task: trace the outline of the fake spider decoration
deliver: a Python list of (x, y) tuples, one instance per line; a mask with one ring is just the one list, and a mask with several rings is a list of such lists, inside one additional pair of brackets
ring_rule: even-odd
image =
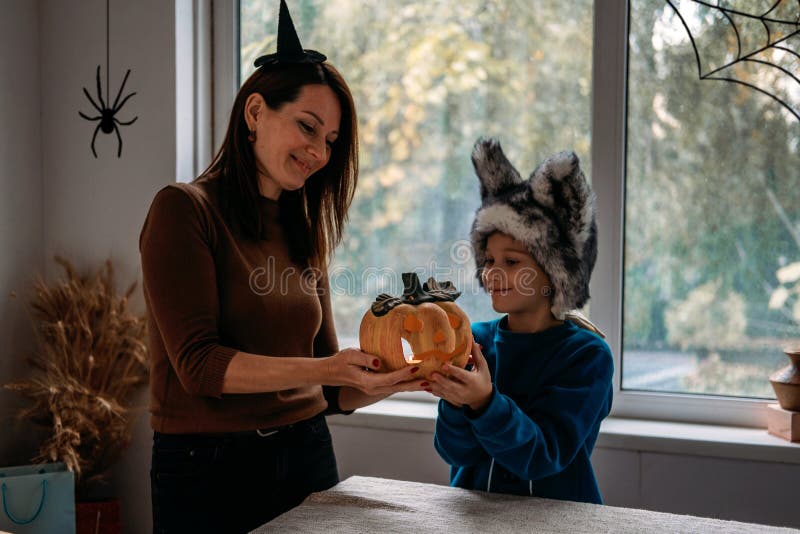
[[(102, 90), (100, 78), (100, 65), (98, 65), (96, 78), (97, 82), (97, 95), (100, 103), (99, 107), (85, 87), (82, 90), (92, 105), (100, 114), (100, 116), (90, 117), (79, 111), (79, 115), (83, 118), (89, 121), (100, 121), (94, 131), (91, 143), (91, 148), (95, 158), (97, 158), (97, 154), (95, 148), (95, 141), (99, 130), (106, 134), (115, 132), (118, 140), (118, 158), (121, 157), (122, 145), (122, 141), (119, 130), (118, 125), (125, 126), (132, 124), (138, 119), (138, 116), (129, 121), (125, 122), (118, 120), (115, 116), (129, 99), (137, 93), (135, 92), (131, 93), (120, 102), (119, 100), (131, 70), (128, 69), (112, 107), (108, 107), (102, 96)], [(110, 101), (107, 94), (107, 99)]]

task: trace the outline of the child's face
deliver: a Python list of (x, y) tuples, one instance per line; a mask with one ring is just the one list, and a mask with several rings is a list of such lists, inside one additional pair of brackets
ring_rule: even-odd
[(552, 288), (549, 278), (535, 261), (522, 243), (505, 234), (496, 232), (488, 238), (486, 252), (486, 261), (481, 274), (483, 282), (492, 299), (493, 308), (499, 313), (529, 313), (537, 311), (544, 306), (549, 310)]

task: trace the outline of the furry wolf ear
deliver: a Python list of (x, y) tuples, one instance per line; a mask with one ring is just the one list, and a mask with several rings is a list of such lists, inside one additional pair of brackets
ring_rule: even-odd
[(576, 249), (581, 250), (590, 233), (590, 229), (594, 222), (594, 196), (581, 169), (578, 156), (574, 152), (564, 151), (551, 156), (539, 165), (529, 178), (529, 186), (534, 199), (541, 205), (552, 209)]
[(507, 189), (520, 184), (522, 180), (518, 172), (508, 160), (503, 152), (498, 140), (491, 138), (479, 138), (476, 142), (473, 149), (471, 159), (480, 183), (481, 198), (484, 199), (488, 196), (495, 196)]
[(549, 157), (537, 166), (528, 180), (531, 191), (535, 200), (542, 205), (553, 208), (555, 204), (564, 201), (564, 193), (569, 197), (569, 192), (562, 191), (564, 187), (571, 189), (578, 185), (579, 190), (581, 183), (576, 183), (577, 174), (581, 172), (577, 155), (573, 152), (564, 151)]

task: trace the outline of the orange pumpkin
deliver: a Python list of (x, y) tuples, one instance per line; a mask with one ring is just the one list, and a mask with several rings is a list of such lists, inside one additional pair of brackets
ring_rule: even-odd
[[(381, 371), (397, 370), (409, 365), (418, 366), (420, 370), (414, 375), (428, 377), (446, 362), (463, 368), (466, 364), (472, 347), (472, 335), (469, 317), (453, 302), (460, 294), (450, 282), (438, 283), (432, 277), (421, 287), (416, 273), (403, 273), (404, 296), (397, 298), (382, 293), (362, 318), (359, 335), (361, 350), (376, 355), (382, 360)], [(401, 339), (406, 339), (413, 352), (413, 357), (408, 361), (404, 355)]]

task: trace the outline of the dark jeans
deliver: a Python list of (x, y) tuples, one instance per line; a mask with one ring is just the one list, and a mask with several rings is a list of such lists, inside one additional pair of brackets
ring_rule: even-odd
[(284, 428), (272, 435), (261, 437), (255, 431), (212, 436), (192, 434), (179, 435), (154, 433), (151, 476), (154, 533), (192, 532), (236, 533), (249, 531), (300, 504), (310, 493), (330, 488), (338, 482), (338, 473), (330, 433), (323, 416), (319, 416)]

